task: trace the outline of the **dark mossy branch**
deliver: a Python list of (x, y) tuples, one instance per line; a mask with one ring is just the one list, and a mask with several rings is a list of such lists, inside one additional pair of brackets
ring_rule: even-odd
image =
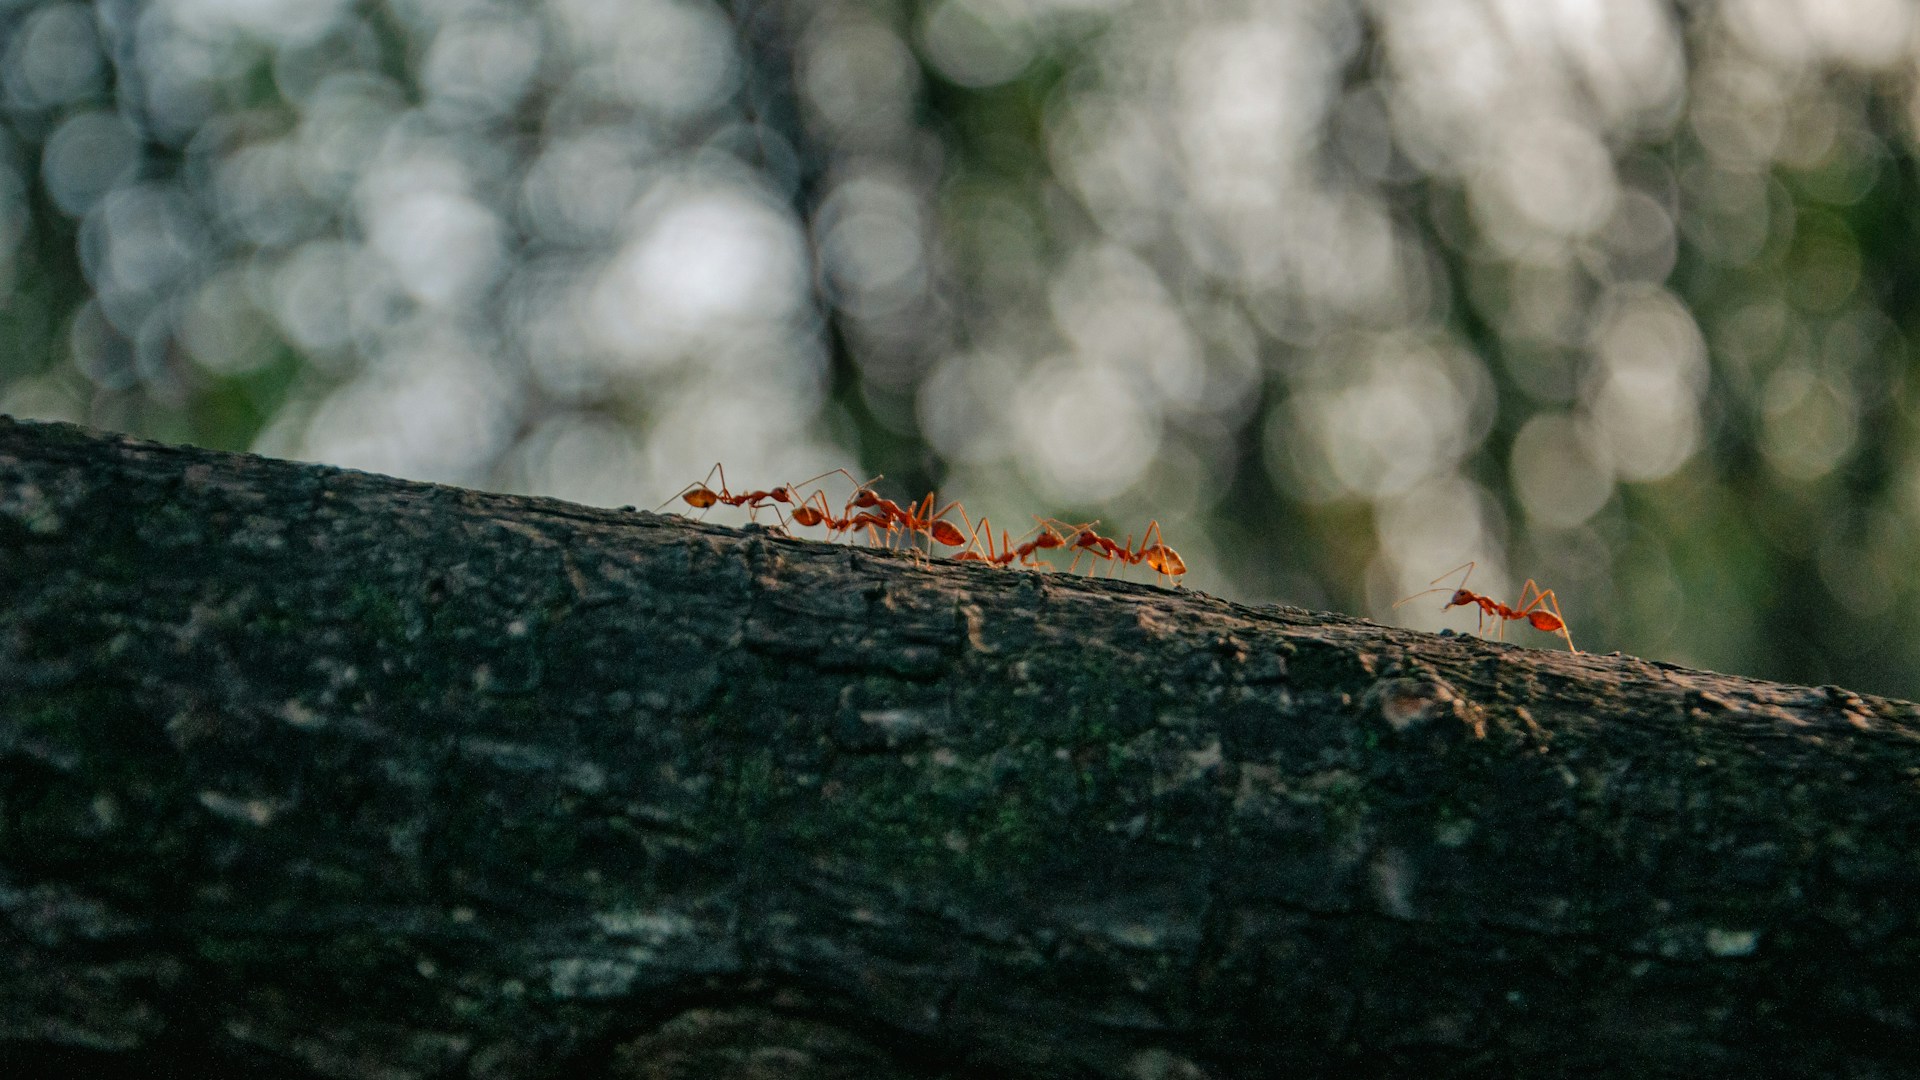
[(1138, 585), (939, 563), (773, 535), (0, 420), (0, 1061), (13, 1075), (148, 1074), (169, 1059), (246, 1075), (353, 1077), (1228, 1077), (1273, 1075), (1900, 1074), (1919, 1069), (1920, 725), (1910, 704), (1718, 676), (1623, 658), (1526, 649)]

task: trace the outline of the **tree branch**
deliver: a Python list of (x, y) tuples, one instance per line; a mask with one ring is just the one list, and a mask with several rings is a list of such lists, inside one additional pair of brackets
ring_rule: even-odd
[(77, 1062), (146, 1069), (166, 1060), (325, 1077), (832, 1076), (1228, 1077), (1290, 1074), (1898, 1074), (1917, 1066), (1920, 730), (1912, 704), (1706, 674), (1629, 658), (1526, 649), (1146, 586), (936, 562), (653, 516), (481, 493), (0, 419), (0, 1061), (19, 1075), (53, 1075)]

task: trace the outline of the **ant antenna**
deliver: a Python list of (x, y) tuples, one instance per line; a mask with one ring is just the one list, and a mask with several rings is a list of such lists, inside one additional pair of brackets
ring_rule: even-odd
[(1437, 586), (1439, 582), (1447, 579), (1463, 570), (1467, 572), (1455, 586), (1430, 588), (1403, 598), (1391, 606), (1396, 609), (1415, 599), (1438, 592), (1452, 592), (1465, 587), (1466, 583), (1477, 564), (1477, 560), (1470, 560), (1437, 577), (1428, 583), (1432, 586)]

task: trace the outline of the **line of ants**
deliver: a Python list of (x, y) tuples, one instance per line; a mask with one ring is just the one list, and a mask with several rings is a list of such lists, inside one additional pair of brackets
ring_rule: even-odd
[[(1174, 582), (1187, 571), (1183, 558), (1163, 540), (1158, 521), (1151, 522), (1137, 548), (1130, 534), (1124, 543), (1099, 534), (1092, 528), (1098, 521), (1070, 524), (1056, 519), (1035, 517), (1036, 525), (1017, 541), (1003, 528), (996, 543), (992, 523), (984, 516), (976, 526), (957, 499), (936, 510), (933, 493), (906, 507), (880, 496), (873, 488), (879, 477), (861, 483), (844, 469), (836, 469), (804, 481), (768, 489), (733, 492), (728, 488), (723, 468), (717, 463), (704, 480), (687, 486), (661, 509), (678, 499), (701, 511), (719, 505), (746, 509), (750, 516), (771, 508), (782, 526), (827, 527), (829, 539), (864, 531), (873, 545), (892, 547), (904, 536), (912, 545), (925, 538), (929, 555), (939, 547), (964, 549), (952, 554), (953, 560), (997, 566), (1046, 566), (1035, 554), (1043, 550), (1072, 550), (1071, 573), (1083, 558), (1104, 559), (1113, 567), (1147, 565), (1165, 581)], [(803, 497), (802, 490), (837, 474), (854, 484), (854, 493), (838, 516), (819, 487)], [(965, 524), (965, 529), (946, 519), (956, 512)]]
[[(771, 508), (783, 524), (828, 528), (829, 538), (864, 531), (872, 544), (892, 547), (899, 537), (926, 539), (929, 554), (938, 546), (964, 549), (952, 555), (954, 561), (975, 562), (998, 567), (1047, 565), (1035, 557), (1038, 551), (1064, 549), (1075, 553), (1068, 572), (1078, 567), (1081, 558), (1106, 559), (1113, 567), (1147, 565), (1169, 583), (1187, 572), (1183, 558), (1163, 540), (1157, 520), (1150, 523), (1138, 547), (1102, 536), (1092, 528), (1098, 521), (1075, 524), (1035, 516), (1036, 526), (1016, 541), (1003, 529), (997, 544), (988, 518), (974, 525), (957, 499), (936, 510), (933, 493), (907, 507), (878, 495), (871, 486), (881, 478), (860, 482), (844, 469), (833, 470), (797, 484), (737, 493), (728, 490), (723, 468), (717, 463), (705, 479), (682, 490), (675, 497), (702, 511), (720, 505), (747, 509), (750, 515)], [(1540, 588), (1531, 578), (1525, 582), (1515, 607), (1465, 588), (1477, 563), (1469, 561), (1429, 582), (1434, 586), (1458, 573), (1462, 575), (1442, 610), (1469, 606), (1478, 608), (1480, 633), (1491, 616), (1502, 639), (1506, 622), (1523, 620), (1537, 630), (1562, 636), (1571, 652), (1577, 652), (1553, 590)], [(834, 515), (821, 488), (803, 497), (800, 489), (837, 474), (854, 483), (854, 492), (839, 516)], [(1419, 597), (1450, 590), (1443, 586), (1420, 591), (1393, 604), (1395, 609)], [(966, 525), (965, 530), (945, 519), (957, 511)]]

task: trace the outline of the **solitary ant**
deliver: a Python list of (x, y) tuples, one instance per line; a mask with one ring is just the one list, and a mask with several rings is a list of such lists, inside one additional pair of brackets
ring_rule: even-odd
[[(1455, 606), (1475, 606), (1479, 607), (1480, 631), (1484, 630), (1485, 617), (1495, 616), (1503, 640), (1505, 622), (1524, 619), (1538, 630), (1561, 635), (1567, 642), (1570, 652), (1576, 652), (1553, 590), (1541, 590), (1531, 578), (1525, 582), (1516, 607), (1510, 607), (1488, 597), (1468, 590), (1465, 586), (1476, 564), (1470, 561), (1429, 582), (1435, 585), (1461, 571), (1466, 572), (1442, 611), (1448, 610)], [(1392, 606), (1396, 609), (1418, 597), (1448, 590), (1443, 587), (1429, 589), (1404, 598)]]

